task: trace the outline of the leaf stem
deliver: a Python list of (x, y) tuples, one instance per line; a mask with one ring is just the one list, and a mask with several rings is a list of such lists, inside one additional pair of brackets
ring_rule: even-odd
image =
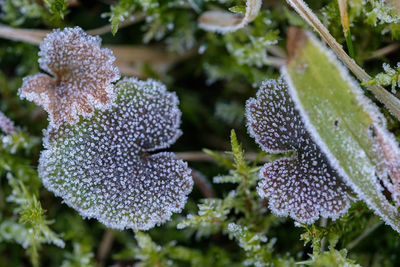
[(347, 0), (338, 0), (339, 10), (340, 10), (341, 22), (348, 49), (348, 50), (350, 57), (354, 59), (355, 57), (355, 55), (352, 41), (351, 36), (350, 26), (349, 21), (347, 9)]

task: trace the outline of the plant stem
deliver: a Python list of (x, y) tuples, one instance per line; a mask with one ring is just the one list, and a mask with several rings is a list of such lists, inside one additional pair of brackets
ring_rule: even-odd
[(104, 266), (104, 261), (105, 261), (110, 250), (112, 246), (112, 244), (114, 240), (114, 234), (112, 230), (108, 229), (107, 229), (104, 234), (101, 241), (100, 245), (97, 252), (97, 266), (99, 267)]
[(400, 47), (400, 43), (394, 43), (379, 49), (375, 51), (370, 55), (364, 58), (361, 59), (367, 61), (369, 60), (372, 60), (377, 58), (385, 56), (399, 49)]
[(202, 192), (203, 196), (207, 198), (211, 198), (215, 197), (215, 193), (213, 189), (211, 184), (204, 175), (197, 171), (192, 169), (192, 175), (194, 183), (200, 190)]
[[(205, 153), (201, 151), (190, 151), (186, 152), (177, 152), (175, 153), (177, 157), (182, 159), (186, 161), (215, 161), (214, 157)], [(245, 153), (245, 159), (249, 161), (257, 161), (261, 163), (269, 162), (273, 160), (275, 159), (268, 156), (268, 155), (260, 159), (258, 156), (259, 156), (259, 154), (254, 152), (248, 152), (250, 153)], [(222, 151), (218, 153), (223, 153)], [(232, 157), (231, 154), (230, 157)]]
[(339, 7), (340, 11), (341, 21), (348, 49), (350, 57), (354, 59), (355, 58), (353, 45), (351, 37), (351, 33), (350, 28), (348, 15), (347, 8), (347, 0), (338, 0)]
[(348, 244), (347, 249), (347, 250), (351, 250), (352, 249), (357, 245), (367, 236), (381, 225), (382, 225), (382, 222), (379, 222), (367, 228), (364, 232), (351, 242)]
[[(320, 248), (320, 252), (324, 252), (325, 248), (326, 238), (325, 236), (321, 239)], [(327, 225), (327, 220), (328, 222), (327, 218), (321, 218), (320, 225), (322, 227), (326, 227)]]
[[(326, 28), (312, 11), (304, 2), (303, 0), (287, 0), (290, 5), (295, 9), (297, 13), (303, 17), (314, 29), (332, 49), (337, 56), (361, 82), (366, 82), (371, 79), (371, 76), (366, 73), (362, 68), (355, 63), (353, 59), (348, 56), (340, 45), (329, 32)], [(365, 85), (376, 97), (379, 101), (383, 103), (393, 116), (394, 115), (400, 121), (400, 100), (393, 95), (381, 86), (375, 85)]]

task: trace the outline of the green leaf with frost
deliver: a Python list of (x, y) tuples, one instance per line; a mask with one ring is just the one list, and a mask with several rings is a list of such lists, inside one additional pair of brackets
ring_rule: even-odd
[[(391, 202), (398, 202), (398, 181), (399, 152), (398, 145), (394, 138), (386, 129), (385, 120), (376, 106), (364, 96), (360, 87), (350, 76), (345, 68), (338, 62), (333, 53), (328, 50), (312, 35), (302, 32), (297, 35), (287, 67), (282, 70), (284, 76), (289, 86), (289, 92), (298, 109), (307, 128), (314, 140), (327, 157), (331, 165), (335, 168), (345, 181), (370, 208), (395, 230), (400, 231), (400, 215), (397, 209)], [(382, 184), (391, 194), (391, 200), (388, 200), (382, 192)]]
[(391, 86), (392, 93), (396, 93), (397, 92), (397, 88), (400, 87), (400, 63), (398, 63), (396, 67), (392, 68), (390, 65), (385, 63), (383, 66), (384, 72), (377, 74), (374, 78), (364, 84), (377, 84), (383, 86)]
[(173, 262), (166, 258), (166, 253), (161, 246), (153, 242), (149, 235), (139, 231), (136, 231), (135, 235), (138, 245), (135, 250), (135, 259), (140, 260), (140, 263), (136, 265), (140, 267), (163, 266), (175, 266)]
[(239, 15), (244, 15), (246, 11), (246, 6), (244, 5), (240, 5), (236, 6), (229, 8), (229, 12), (230, 11), (234, 13), (241, 14)]
[(249, 230), (246, 226), (242, 226), (235, 223), (230, 223), (225, 230), (231, 238), (237, 239), (238, 244), (245, 252), (246, 258), (243, 262), (244, 266), (286, 266), (295, 266), (293, 261), (284, 258), (278, 259), (274, 259), (272, 254), (273, 246), (276, 241), (277, 240), (273, 239), (267, 243), (268, 240), (266, 236), (260, 233), (255, 233)]
[(94, 266), (94, 254), (91, 250), (91, 247), (84, 244), (82, 244), (77, 242), (73, 244), (73, 252), (66, 252), (65, 254), (65, 258), (66, 258), (62, 263), (61, 267), (89, 267)]
[(189, 227), (197, 229), (197, 237), (208, 236), (217, 232), (221, 230), (224, 226), (226, 220), (227, 220), (229, 212), (231, 211), (235, 194), (233, 191), (224, 199), (212, 199), (210, 198), (202, 200), (202, 204), (197, 205), (199, 208), (198, 215), (189, 214), (186, 219), (180, 222), (177, 226), (178, 229), (183, 229)]
[(336, 266), (357, 267), (361, 267), (361, 265), (357, 264), (352, 260), (347, 258), (347, 253), (346, 249), (345, 249), (338, 251), (331, 247), (330, 250), (319, 254), (312, 255), (310, 260), (305, 261), (296, 263), (299, 264), (306, 265), (315, 267)]
[[(7, 220), (0, 225), (1, 233), (2, 238), (15, 241), (27, 249), (29, 255), (32, 263), (35, 266), (39, 266), (39, 251), (44, 243), (52, 244), (63, 248), (65, 245), (64, 241), (54, 232), (49, 227), (53, 222), (46, 219), (45, 212), (36, 196), (28, 191), (22, 182), (9, 173), (7, 176), (9, 183), (12, 189), (12, 194), (8, 196), (7, 201), (15, 204), (18, 206), (13, 210), (19, 214), (19, 221), (14, 226), (10, 225), (9, 220)], [(14, 230), (19, 229), (18, 232)]]
[(44, 0), (44, 2), (46, 6), (49, 11), (55, 18), (63, 20), (67, 10), (67, 0)]
[(217, 162), (223, 166), (224, 166), (229, 169), (232, 168), (233, 168), (233, 164), (231, 160), (229, 159), (227, 155), (213, 151), (209, 149), (203, 149), (203, 152), (213, 157)]

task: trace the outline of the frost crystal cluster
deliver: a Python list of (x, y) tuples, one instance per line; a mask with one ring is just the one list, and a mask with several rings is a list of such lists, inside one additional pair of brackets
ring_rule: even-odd
[(44, 145), (46, 150), (41, 153), (39, 172), (45, 187), (62, 197), (66, 203), (80, 212), (82, 216), (96, 218), (109, 227), (119, 229), (128, 228), (146, 230), (169, 219), (173, 212), (178, 212), (183, 208), (193, 183), (190, 170), (185, 162), (176, 158), (173, 153), (163, 152), (151, 155), (147, 152), (169, 147), (181, 134), (179, 127), (181, 114), (177, 106), (178, 100), (175, 94), (167, 92), (165, 86), (158, 82), (150, 80), (144, 82), (131, 78), (120, 81), (116, 86), (116, 99), (109, 110), (96, 110), (92, 117), (81, 118), (74, 126), (65, 124), (57, 128), (51, 126), (47, 129)]
[(257, 98), (248, 100), (246, 112), (248, 120), (248, 128), (251, 135), (265, 152), (276, 153), (294, 151), (293, 155), (288, 158), (283, 158), (264, 165), (260, 172), (261, 181), (258, 188), (259, 195), (269, 199), (269, 206), (274, 213), (281, 216), (290, 216), (294, 219), (304, 223), (312, 223), (321, 216), (327, 218), (337, 218), (347, 210), (350, 204), (349, 195), (349, 189), (344, 183), (338, 174), (329, 164), (326, 157), (315, 144), (305, 126), (288, 93), (286, 84), (282, 78), (276, 80), (269, 80), (264, 82), (257, 94)]
[(19, 92), (20, 96), (41, 105), (49, 114), (50, 124), (58, 126), (65, 122), (71, 123), (76, 121), (80, 115), (88, 116), (94, 112), (94, 108), (106, 109), (112, 102), (114, 97), (112, 83), (118, 80), (120, 76), (117, 68), (111, 64), (116, 60), (111, 51), (112, 50), (100, 48), (101, 38), (87, 35), (80, 27), (66, 28), (62, 31), (58, 29), (47, 35), (40, 46), (39, 59), (40, 67), (51, 75), (43, 74), (38, 74), (31, 76), (25, 78), (22, 87)]

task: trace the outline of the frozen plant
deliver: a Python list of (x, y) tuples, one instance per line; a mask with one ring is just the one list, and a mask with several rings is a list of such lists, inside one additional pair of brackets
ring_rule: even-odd
[(285, 216), (290, 216), (294, 219), (304, 223), (312, 223), (320, 217), (336, 219), (347, 210), (350, 205), (349, 194), (349, 189), (344, 183), (336, 170), (331, 167), (326, 157), (315, 144), (305, 126), (288, 93), (286, 84), (281, 78), (277, 80), (266, 80), (259, 90), (256, 98), (248, 100), (246, 110), (250, 135), (254, 137), (263, 150), (270, 153), (279, 153), (293, 151), (293, 156), (286, 158), (282, 158), (264, 165), (259, 174), (262, 180), (259, 184), (258, 192), (261, 197), (269, 199), (269, 207), (276, 215)]
[(148, 154), (152, 151), (169, 147), (181, 134), (179, 127), (181, 114), (178, 108), (178, 99), (174, 93), (168, 92), (163, 84), (152, 80), (142, 81), (132, 78), (127, 78), (116, 84), (116, 98), (110, 110), (98, 110), (89, 118), (82, 118), (73, 126), (66, 124), (56, 128), (51, 124), (46, 132), (44, 144), (45, 149), (40, 156), (39, 175), (43, 180), (44, 186), (62, 198), (67, 204), (80, 212), (82, 216), (97, 219), (108, 227), (119, 229), (128, 228), (146, 230), (169, 219), (173, 212), (179, 212), (183, 207), (193, 184), (191, 172), (186, 163), (176, 157), (173, 153), (163, 152), (155, 154)]
[(40, 46), (39, 59), (40, 68), (51, 75), (43, 74), (38, 74), (31, 76), (25, 78), (22, 87), (19, 92), (20, 96), (36, 103), (44, 108), (49, 114), (49, 120), (51, 125), (58, 126), (65, 122), (70, 123), (76, 122), (80, 115), (87, 116), (93, 114), (95, 108), (106, 109), (112, 103), (114, 96), (112, 82), (117, 81), (120, 77), (118, 69), (112, 64), (115, 59), (111, 51), (100, 47), (101, 43), (101, 38), (87, 35), (80, 27), (60, 29), (58, 29), (47, 35)]
[(387, 86), (390, 85), (392, 93), (396, 93), (397, 89), (396, 88), (400, 86), (400, 61), (395, 68), (392, 68), (389, 64), (385, 63), (383, 65), (384, 72), (377, 74), (374, 78), (367, 82), (367, 84), (378, 84), (383, 86)]

